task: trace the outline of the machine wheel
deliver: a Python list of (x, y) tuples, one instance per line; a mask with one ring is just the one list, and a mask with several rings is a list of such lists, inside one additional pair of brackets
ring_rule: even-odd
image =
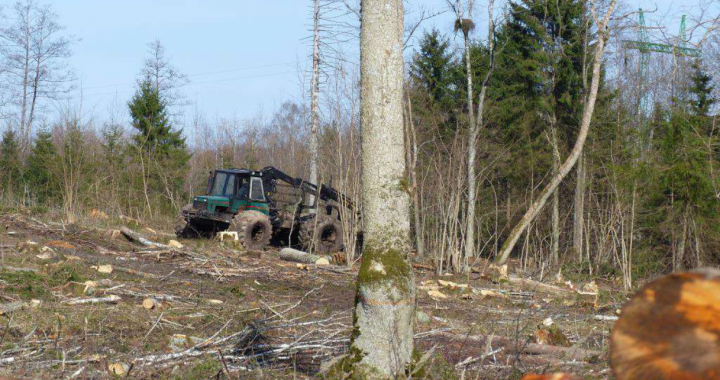
[(258, 211), (251, 210), (242, 212), (236, 215), (231, 222), (229, 230), (234, 231), (238, 233), (238, 238), (243, 247), (248, 250), (263, 250), (269, 244), (272, 233), (272, 226), (268, 216)]
[(343, 230), (339, 220), (327, 215), (322, 215), (317, 218), (312, 218), (301, 224), (299, 231), (299, 238), (301, 243), (306, 250), (312, 251), (316, 254), (331, 254), (342, 250), (343, 246)]
[(178, 238), (188, 238), (193, 237), (198, 235), (198, 233), (184, 217), (182, 211), (187, 211), (192, 208), (192, 204), (189, 204), (184, 207), (178, 215), (176, 219), (175, 228), (175, 233)]

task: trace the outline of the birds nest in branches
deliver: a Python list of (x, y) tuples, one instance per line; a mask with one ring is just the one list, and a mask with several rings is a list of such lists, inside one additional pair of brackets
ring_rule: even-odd
[(475, 25), (472, 19), (456, 19), (455, 24), (454, 28), (456, 33), (458, 30), (462, 30), (463, 34), (466, 35), (475, 28)]

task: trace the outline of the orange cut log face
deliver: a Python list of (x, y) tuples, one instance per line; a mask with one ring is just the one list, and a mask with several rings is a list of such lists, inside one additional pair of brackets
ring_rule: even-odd
[(639, 291), (623, 308), (620, 317), (611, 332), (610, 363), (617, 380), (666, 379), (720, 379), (720, 271), (713, 269), (703, 269), (698, 271), (668, 275), (649, 284)]

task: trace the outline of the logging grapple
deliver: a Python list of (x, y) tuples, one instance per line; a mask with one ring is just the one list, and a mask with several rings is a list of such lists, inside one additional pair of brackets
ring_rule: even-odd
[(243, 169), (224, 169), (211, 172), (208, 180), (207, 195), (193, 197), (193, 201), (182, 209), (178, 218), (175, 230), (178, 237), (212, 236), (221, 231), (235, 232), (240, 243), (248, 250), (262, 250), (270, 243), (271, 238), (281, 241), (297, 241), (304, 249), (322, 254), (334, 253), (343, 249), (344, 234), (343, 227), (348, 225), (341, 220), (341, 208), (355, 212), (354, 202), (333, 188), (323, 185), (318, 186), (301, 179), (292, 177), (272, 166), (258, 171)]

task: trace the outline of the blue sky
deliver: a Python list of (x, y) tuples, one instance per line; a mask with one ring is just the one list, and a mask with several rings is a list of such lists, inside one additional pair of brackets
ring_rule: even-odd
[[(236, 117), (242, 119), (269, 114), (285, 100), (302, 101), (301, 84), (309, 62), (310, 10), (311, 0), (271, 0), (259, 1), (237, 0), (134, 0), (112, 1), (84, 0), (52, 0), (51, 3), (67, 33), (80, 39), (73, 48), (73, 57), (68, 61), (80, 80), (83, 97), (83, 107), (100, 119), (106, 118), (114, 110), (120, 116), (125, 116), (125, 103), (132, 96), (136, 79), (147, 51), (147, 43), (159, 38), (176, 68), (190, 76), (191, 84), (183, 89), (191, 105), (185, 110), (188, 115), (199, 109), (209, 119)], [(658, 14), (679, 13), (682, 2), (667, 0), (654, 1), (636, 0), (627, 4), (628, 8), (654, 8), (657, 3)], [(446, 9), (445, 0), (407, 1), (407, 9), (413, 11), (407, 19), (412, 20), (420, 6), (432, 12)], [(446, 14), (424, 22), (423, 28), (435, 27), (449, 33), (452, 27), (451, 14)], [(475, 7), (481, 24), (485, 24), (485, 2), (481, 0)]]

